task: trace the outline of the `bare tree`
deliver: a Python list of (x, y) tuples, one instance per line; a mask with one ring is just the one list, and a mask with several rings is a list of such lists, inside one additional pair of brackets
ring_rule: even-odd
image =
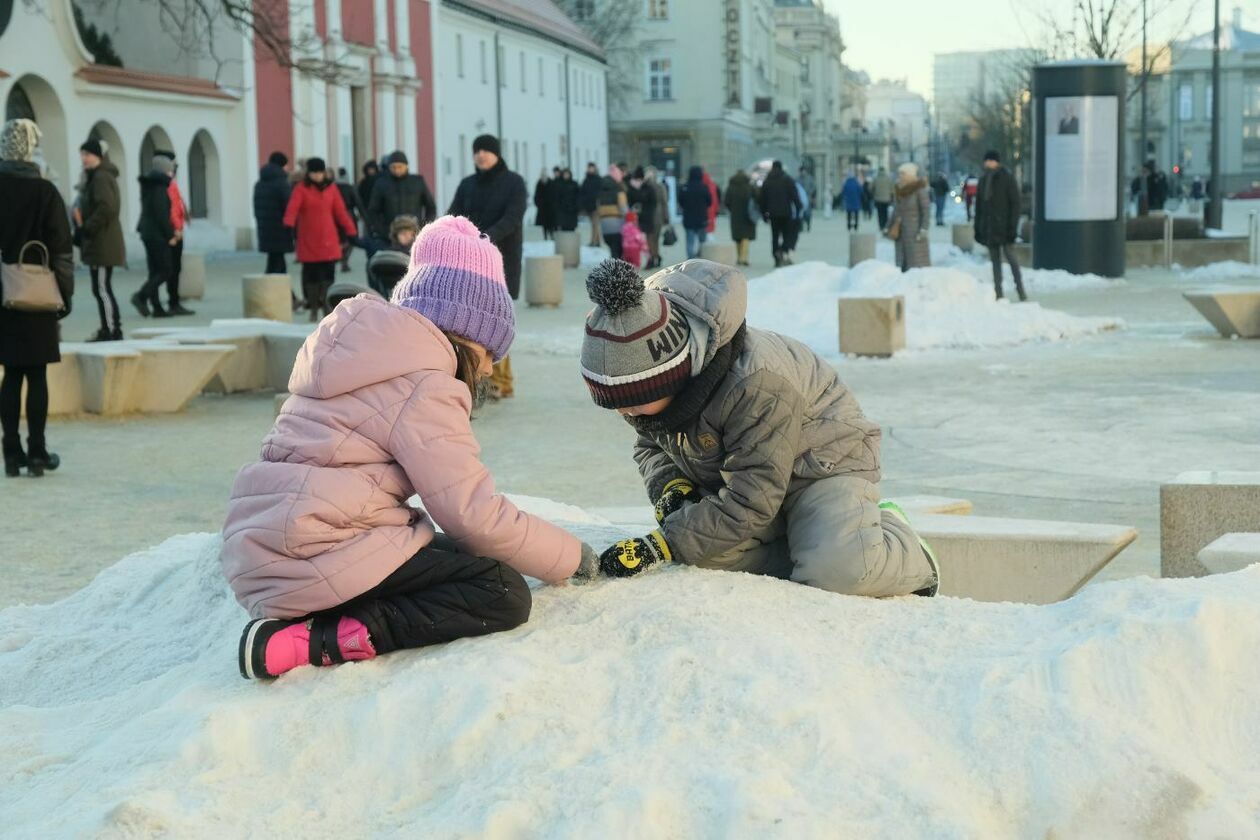
[(635, 62), (639, 55), (637, 36), (642, 13), (642, 3), (629, 0), (556, 0), (556, 4), (603, 50), (611, 71), (607, 76), (607, 91), (610, 102), (624, 107), (642, 89), (637, 81), (640, 75), (635, 69)]

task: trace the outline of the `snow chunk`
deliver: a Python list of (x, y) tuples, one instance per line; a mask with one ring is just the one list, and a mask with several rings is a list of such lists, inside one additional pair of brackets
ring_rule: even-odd
[(1181, 269), (1181, 275), (1185, 280), (1193, 282), (1210, 282), (1243, 278), (1260, 280), (1260, 266), (1236, 261), (1221, 261), (1190, 269)]

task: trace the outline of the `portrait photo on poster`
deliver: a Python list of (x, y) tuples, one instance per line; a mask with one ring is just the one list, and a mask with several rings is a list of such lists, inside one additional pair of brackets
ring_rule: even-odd
[(1068, 97), (1046, 97), (1045, 102), (1045, 220), (1050, 221), (1098, 221), (1115, 219), (1119, 210), (1118, 189), (1119, 142), (1117, 133), (1119, 105), (1117, 96), (1072, 96)]

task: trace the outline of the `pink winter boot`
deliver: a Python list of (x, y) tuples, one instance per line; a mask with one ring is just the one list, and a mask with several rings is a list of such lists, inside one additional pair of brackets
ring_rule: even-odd
[(325, 618), (291, 621), (276, 619), (258, 619), (250, 621), (243, 631), (239, 647), (238, 662), (242, 676), (247, 679), (267, 679), (277, 677), (294, 668), (310, 664), (327, 665), (374, 658), (376, 654), (365, 625), (353, 618), (343, 617), (339, 619)]

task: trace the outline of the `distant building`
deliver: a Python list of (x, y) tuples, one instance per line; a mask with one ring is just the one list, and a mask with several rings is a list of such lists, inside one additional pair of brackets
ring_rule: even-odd
[(932, 99), (940, 132), (946, 145), (951, 147), (972, 130), (976, 103), (992, 95), (1003, 94), (1014, 84), (1027, 77), (1028, 69), (1041, 60), (1041, 52), (1029, 49), (998, 50), (939, 53), (934, 56), (933, 87)]
[(916, 162), (925, 167), (931, 167), (932, 128), (927, 102), (923, 96), (907, 89), (905, 80), (881, 80), (867, 87), (866, 96), (865, 116), (868, 127), (887, 136), (891, 142), (889, 165), (894, 167), (903, 162)]

